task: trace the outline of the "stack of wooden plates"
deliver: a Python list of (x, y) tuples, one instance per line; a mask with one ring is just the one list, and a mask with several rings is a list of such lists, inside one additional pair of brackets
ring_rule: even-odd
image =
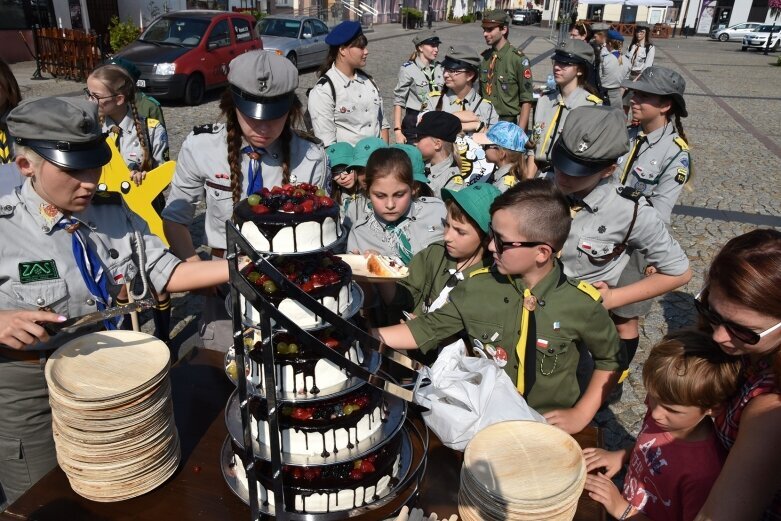
[(118, 501), (144, 494), (161, 484), (175, 472), (180, 460), (180, 444), (174, 421), (169, 378), (169, 350), (163, 342), (147, 334), (130, 331), (112, 331), (89, 334), (66, 343), (51, 356), (45, 370), (53, 419), (52, 426), (59, 464), (68, 477), (73, 490), (88, 499), (104, 502)]
[(523, 520), (569, 521), (573, 519), (586, 477), (586, 465), (579, 445), (573, 438), (558, 428), (542, 423), (526, 421), (509, 421), (492, 425), (481, 431), (473, 438), (465, 450), (459, 494), (459, 514), (464, 521)]

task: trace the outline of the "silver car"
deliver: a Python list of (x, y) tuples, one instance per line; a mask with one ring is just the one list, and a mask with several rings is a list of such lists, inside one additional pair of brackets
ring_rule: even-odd
[[(767, 47), (774, 52), (778, 49), (781, 44), (781, 25), (763, 25), (752, 32), (746, 34), (743, 38), (741, 50), (745, 52), (749, 48), (763, 49)], [(768, 46), (768, 39), (772, 31), (772, 39)]]
[(713, 30), (710, 34), (711, 38), (724, 42), (732, 40), (742, 40), (744, 35), (757, 29), (762, 23), (757, 23), (749, 22), (734, 25), (726, 28)]
[(256, 30), (262, 40), (264, 49), (274, 51), (278, 54), (286, 57), (300, 69), (303, 69), (320, 65), (324, 60), (330, 47), (325, 43), (325, 38), (329, 31), (328, 27), (322, 20), (312, 17), (298, 16), (273, 15), (261, 19), (256, 26)]

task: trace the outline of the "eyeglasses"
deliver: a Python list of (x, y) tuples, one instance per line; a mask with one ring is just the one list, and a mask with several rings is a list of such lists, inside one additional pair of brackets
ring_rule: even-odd
[(545, 242), (533, 241), (526, 241), (506, 242), (498, 240), (492, 227), (489, 224), (488, 235), (489, 239), (494, 242), (497, 254), (502, 255), (506, 249), (521, 248), (529, 248), (544, 245), (549, 247), (554, 253), (556, 250), (552, 246)]
[(455, 76), (467, 72), (466, 69), (457, 69), (445, 68), (442, 73), (448, 74), (452, 76)]
[(494, 144), (484, 144), (480, 147), (485, 151), (492, 149), (498, 149), (499, 147), (498, 145)]
[(335, 170), (337, 169), (332, 170), (332, 177), (335, 178), (341, 177), (343, 175), (348, 175), (354, 172), (353, 171), (352, 169), (344, 168), (346, 169), (339, 170)]
[(731, 336), (733, 336), (747, 345), (755, 345), (764, 337), (781, 327), (781, 322), (761, 332), (757, 332), (750, 328), (727, 320), (711, 308), (708, 303), (701, 300), (699, 296), (694, 301), (697, 312), (713, 326), (723, 326)]
[(116, 94), (107, 96), (102, 96), (102, 97), (92, 92), (87, 88), (84, 88), (83, 91), (84, 95), (89, 99), (94, 100), (92, 101), (98, 102), (102, 100), (107, 99), (113, 98), (119, 95), (120, 94)]

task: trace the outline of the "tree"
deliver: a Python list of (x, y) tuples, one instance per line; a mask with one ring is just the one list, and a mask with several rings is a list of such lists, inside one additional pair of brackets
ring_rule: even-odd
[(768, 4), (770, 11), (770, 13), (774, 18), (777, 21), (781, 12), (781, 0), (769, 0)]

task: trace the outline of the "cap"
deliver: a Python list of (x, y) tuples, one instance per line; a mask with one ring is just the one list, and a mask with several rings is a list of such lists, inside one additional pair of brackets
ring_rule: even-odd
[(650, 66), (643, 70), (639, 77), (635, 81), (624, 80), (620, 86), (630, 89), (657, 95), (670, 96), (678, 106), (679, 110), (678, 112), (681, 117), (687, 117), (688, 113), (686, 109), (685, 101), (683, 96), (686, 84), (685, 79), (677, 72), (671, 69), (665, 67), (655, 66)]
[(140, 79), (141, 73), (139, 69), (131, 62), (125, 58), (119, 56), (115, 56), (104, 62), (107, 64), (111, 64), (116, 65), (121, 67), (130, 75), (134, 82), (136, 82)]
[(490, 183), (476, 183), (459, 190), (451, 190), (444, 187), (441, 191), (442, 200), (445, 201), (451, 199), (455, 201), (467, 215), (475, 221), (483, 232), (488, 233), (490, 221), (490, 208), (495, 198), (501, 195), (501, 191)]
[(504, 11), (500, 9), (495, 9), (486, 12), (483, 14), (482, 23), (482, 27), (494, 27), (500, 25), (510, 25), (510, 18), (508, 14)]
[(295, 91), (299, 83), (298, 69), (288, 59), (273, 52), (260, 50), (247, 52), (238, 56), (231, 61), (228, 77), (234, 102), (237, 108), (245, 115), (253, 119), (270, 120), (279, 118), (289, 111), (296, 96)]
[(553, 167), (570, 176), (581, 177), (596, 174), (615, 163), (618, 158), (628, 152), (629, 148), (628, 136), (626, 128), (626, 116), (620, 108), (599, 106), (583, 106), (571, 110), (567, 117), (560, 137), (556, 140), (551, 155)]
[(337, 142), (330, 145), (325, 149), (330, 163), (330, 167), (332, 168), (339, 165), (350, 165), (352, 161), (354, 150), (353, 146), (346, 142)]
[(421, 153), (416, 146), (408, 144), (395, 144), (390, 146), (392, 148), (396, 148), (405, 152), (411, 161), (412, 167), (413, 180), (423, 183), (428, 184), (429, 180), (426, 174), (426, 167)]
[(574, 39), (566, 39), (556, 49), (551, 59), (556, 62), (570, 64), (580, 64), (593, 65), (594, 61), (594, 49), (590, 44), (582, 40)]
[(380, 138), (376, 137), (367, 137), (358, 141), (354, 147), (353, 155), (349, 166), (354, 166), (365, 167), (371, 154), (376, 150), (380, 148), (384, 148), (388, 146), (386, 142)]
[(343, 21), (334, 27), (328, 34), (325, 39), (325, 43), (331, 46), (339, 46), (344, 45), (351, 41), (359, 35), (362, 34), (361, 24), (356, 21)]
[(591, 23), (591, 28), (593, 32), (597, 32), (606, 31), (610, 29), (610, 25), (606, 23), (602, 22)]
[(100, 168), (111, 160), (111, 152), (98, 117), (98, 105), (86, 99), (58, 97), (25, 99), (8, 114), (6, 121), (9, 133), (13, 138), (16, 145), (29, 147), (46, 160), (66, 170), (80, 170)]
[(608, 39), (619, 41), (624, 41), (624, 37), (621, 33), (614, 29), (609, 29), (606, 34)]
[(441, 40), (435, 31), (426, 31), (417, 35), (413, 38), (413, 42), (415, 46), (424, 44), (433, 45), (437, 45), (441, 44)]
[(452, 114), (442, 111), (431, 111), (423, 114), (415, 130), (418, 139), (427, 136), (437, 138), (450, 143), (454, 143), (462, 128), (460, 119)]
[(512, 151), (521, 152), (526, 151), (525, 146), (528, 140), (528, 138), (524, 131), (517, 125), (513, 123), (504, 121), (499, 121), (490, 128), (487, 133), (476, 133), (472, 135), (472, 139), (477, 143), (481, 145), (488, 144), (495, 144)]
[(475, 50), (468, 46), (461, 45), (450, 46), (442, 63), (443, 69), (453, 69), (455, 70), (467, 68), (478, 72), (481, 61), (481, 56)]

